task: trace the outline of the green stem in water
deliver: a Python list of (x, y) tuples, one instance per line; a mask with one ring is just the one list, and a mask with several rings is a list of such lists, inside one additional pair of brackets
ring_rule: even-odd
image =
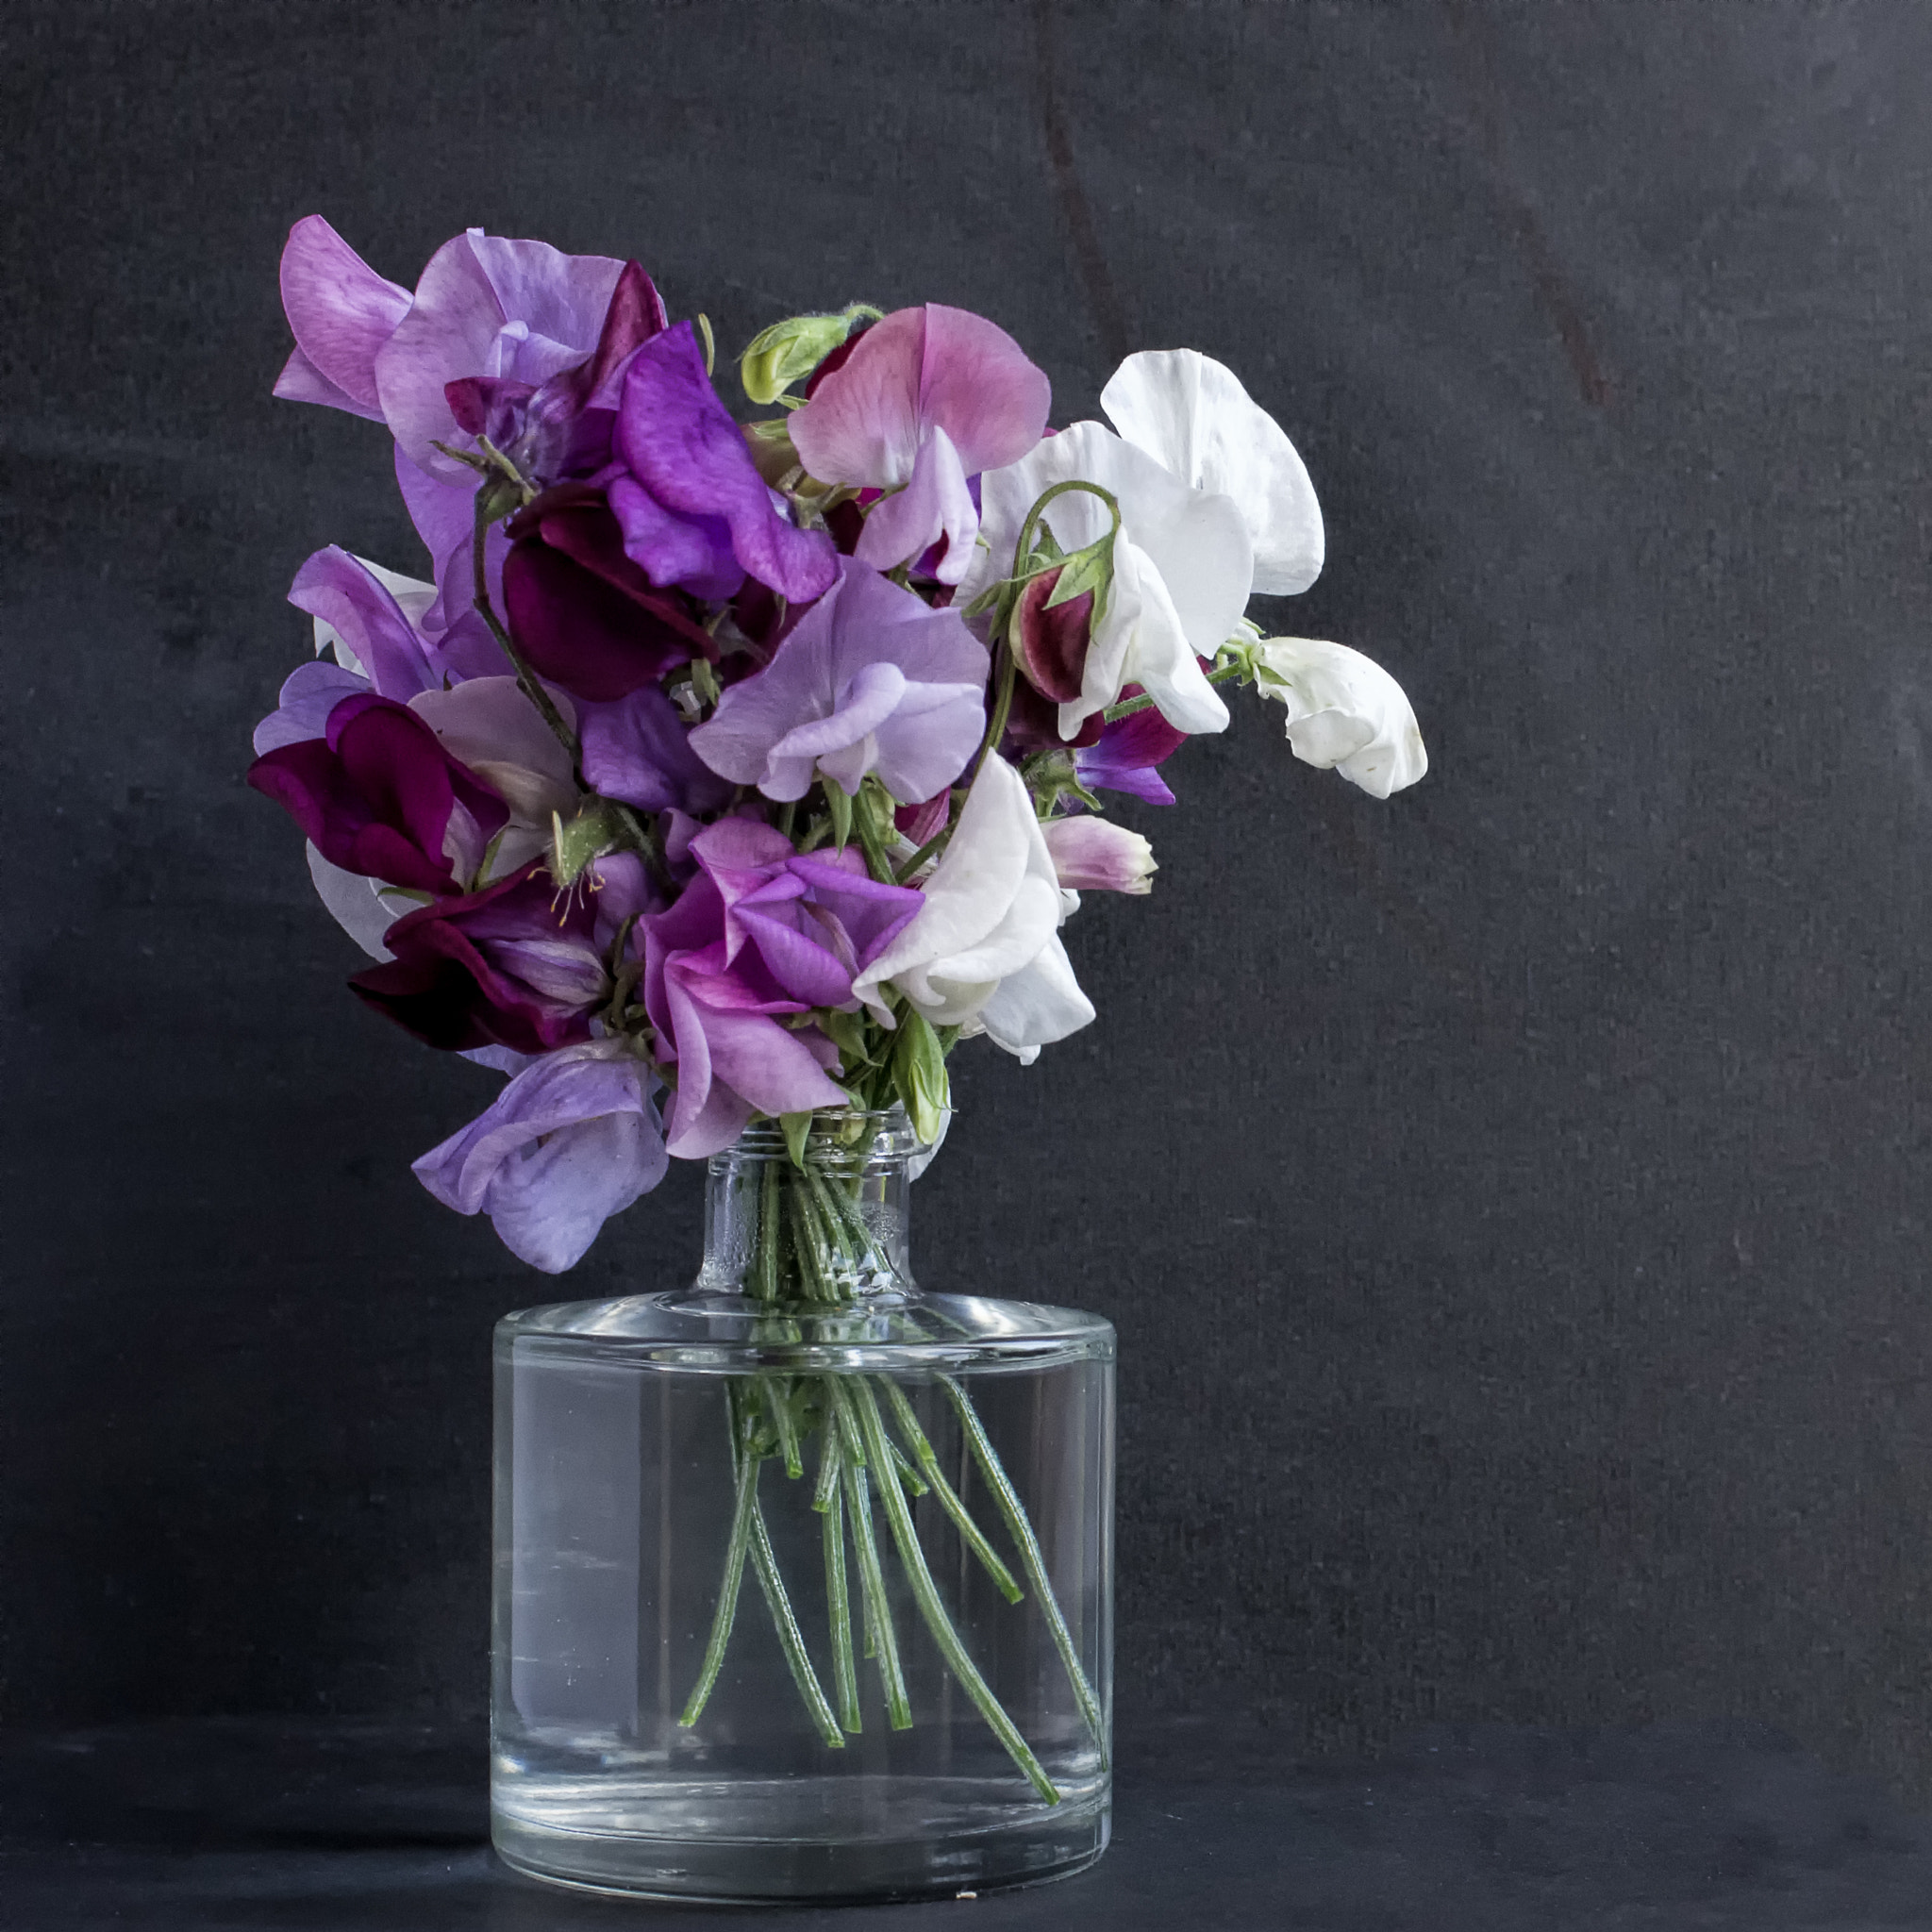
[(748, 1455), (738, 1457), (737, 1424), (733, 1424), (733, 1449), (736, 1467), (736, 1497), (720, 1593), (700, 1674), (678, 1723), (684, 1727), (694, 1727), (717, 1682), (731, 1634), (756, 1513), (756, 1459)]
[(856, 1409), (897, 1550), (917, 1604), (943, 1657), (991, 1728), (1045, 1804), (1058, 1804), (1060, 1794), (974, 1663), (943, 1607), (916, 1535), (911, 1513), (894, 1468), (880, 1412), (868, 1381), (855, 1375), (849, 1403)]
[(764, 1594), (793, 1679), (824, 1742), (835, 1749), (844, 1747), (844, 1735), (817, 1677), (781, 1578), (763, 1516), (756, 1501), (757, 1461), (748, 1457), (752, 1467), (744, 1489), (752, 1497), (750, 1559)]
[[(830, 1386), (844, 1450), (841, 1467), (859, 1572), (870, 1645), (875, 1652), (891, 1725), (894, 1730), (911, 1728), (912, 1720), (871, 1514), (868, 1474), (864, 1454), (856, 1455), (861, 1428), (853, 1412), (854, 1403), (838, 1378)], [(888, 1469), (878, 1477), (882, 1493), (899, 1494)]]
[(834, 1690), (841, 1726), (850, 1734), (862, 1732), (862, 1717), (858, 1691), (845, 1555), (844, 1510), (839, 1477), (840, 1459), (835, 1428), (826, 1427), (820, 1473), (820, 1489), (825, 1491), (829, 1474), (829, 1501), (824, 1511), (822, 1527), (833, 1656)]
[(788, 1477), (794, 1480), (802, 1477), (804, 1471), (795, 1422), (789, 1400), (773, 1378), (761, 1377), (759, 1384), (766, 1409), (772, 1423), (779, 1448), (783, 1456)]
[(1039, 1543), (1023, 1506), (965, 1391), (950, 1376), (940, 1377), (958, 1414), (971, 1452), (996, 1500), (1049, 1626), (1079, 1707), (1105, 1761), (1104, 1727), (1099, 1701), (1082, 1667), (1069, 1629), (1047, 1575)]
[(760, 1180), (760, 1204), (757, 1270), (759, 1294), (767, 1301), (778, 1299), (779, 1286), (778, 1238), (778, 1179), (775, 1163), (766, 1162)]
[(896, 1423), (938, 1500), (958, 1529), (961, 1537), (1008, 1603), (1020, 1603), (1024, 1593), (941, 1471), (936, 1453), (919, 1424), (909, 1401), (895, 1383), (885, 1377), (882, 1381)]

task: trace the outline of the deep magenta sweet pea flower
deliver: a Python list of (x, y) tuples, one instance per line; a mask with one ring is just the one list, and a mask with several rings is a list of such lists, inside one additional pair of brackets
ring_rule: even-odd
[(813, 386), (808, 403), (790, 418), (792, 441), (808, 470), (819, 480), (896, 491), (872, 507), (855, 554), (882, 571), (920, 558), (943, 538), (946, 546), (933, 572), (941, 583), (959, 583), (972, 558), (980, 516), (967, 479), (1016, 461), (1036, 446), (1044, 431), (1051, 400), (1050, 382), (1006, 332), (977, 314), (934, 304), (889, 314), (859, 337), (843, 361)]
[(824, 531), (799, 529), (757, 469), (741, 431), (715, 393), (691, 323), (682, 323), (646, 342), (627, 367), (616, 434), (616, 450), (627, 475), (608, 480), (611, 507), (625, 527), (626, 551), (657, 585), (682, 585), (708, 602), (731, 596), (747, 575), (797, 605), (817, 597), (831, 585), (837, 571), (836, 550)]
[(601, 890), (559, 893), (540, 859), (478, 892), (432, 904), (399, 920), (384, 936), (393, 959), (358, 973), (349, 984), (364, 1000), (433, 1046), (458, 1052), (500, 1044), (521, 1053), (539, 1054), (589, 1038), (591, 1015), (611, 993), (607, 963), (609, 946), (624, 917), (653, 904), (641, 867), (633, 856), (620, 855), (597, 861)]
[(716, 647), (677, 591), (658, 589), (625, 551), (623, 532), (601, 490), (575, 483), (544, 492), (510, 521), (511, 546), (504, 567), (504, 598), (511, 633), (527, 661), (542, 676), (591, 702), (612, 702), (660, 679), (666, 672)]
[(498, 792), (446, 750), (429, 725), (406, 707), (370, 692), (345, 697), (329, 712), (324, 737), (281, 744), (254, 760), (246, 782), (285, 808), (324, 858), (343, 870), (408, 890), (442, 896), (460, 893), (480, 864), (490, 840), (510, 816)]
[(821, 776), (856, 794), (866, 773), (875, 770), (895, 799), (908, 803), (928, 799), (958, 777), (985, 732), (984, 691), (989, 666), (987, 652), (956, 611), (934, 608), (860, 562), (841, 558), (836, 586), (805, 614), (763, 671), (724, 691), (712, 718), (691, 731), (691, 745), (712, 770), (737, 783), (755, 785), (770, 799), (796, 800)]
[(493, 1104), (478, 1118), (412, 1164), (414, 1173), (435, 1198), (462, 1214), (487, 1213), (506, 1245), (523, 1260), (547, 1273), (563, 1273), (583, 1256), (608, 1217), (626, 1208), (663, 1178), (669, 1159), (653, 1094), (659, 1082), (621, 1041), (597, 1041), (573, 1045), (531, 1060), (510, 1078)]

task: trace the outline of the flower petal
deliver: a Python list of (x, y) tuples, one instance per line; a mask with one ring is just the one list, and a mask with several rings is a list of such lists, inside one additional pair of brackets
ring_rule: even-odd
[(311, 401), (330, 401), (305, 382), (309, 371), (344, 398), (340, 406), (375, 420), (382, 420), (375, 372), (375, 358), (410, 308), (410, 292), (376, 275), (320, 214), (294, 223), (280, 259), (280, 283), (283, 304), (305, 370), (297, 371), (294, 357), (276, 386), (275, 394)]
[(1302, 459), (1275, 421), (1251, 400), (1239, 379), (1222, 364), (1192, 350), (1138, 353), (1125, 358), (1102, 392), (1102, 407), (1122, 437), (1196, 489), (1231, 497), (1242, 513), (1255, 553), (1254, 592), (1290, 595), (1307, 590), (1323, 568), (1324, 539), (1319, 504)]
[(817, 597), (836, 579), (839, 559), (830, 539), (822, 531), (801, 529), (788, 521), (755, 465), (741, 433), (715, 394), (690, 322), (652, 337), (636, 354), (625, 377), (616, 436), (625, 462), (659, 506), (691, 517), (719, 517), (729, 526), (735, 558), (747, 573), (796, 604)]
[(934, 574), (941, 583), (957, 584), (971, 564), (980, 521), (958, 453), (943, 428), (936, 425), (925, 433), (906, 489), (877, 502), (869, 512), (854, 553), (861, 560), (883, 572), (918, 558), (943, 536), (947, 548)]
[(1262, 696), (1281, 701), (1288, 711), (1288, 737), (1296, 757), (1319, 768), (1331, 768), (1380, 799), (1418, 782), (1427, 772), (1427, 757), (1412, 708), (1395, 678), (1362, 654), (1329, 641), (1270, 639), (1255, 646), (1255, 659), (1265, 672), (1256, 687)]

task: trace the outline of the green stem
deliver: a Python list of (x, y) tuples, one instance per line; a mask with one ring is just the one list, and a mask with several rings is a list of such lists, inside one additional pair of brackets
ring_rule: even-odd
[(1082, 1667), (1069, 1629), (1047, 1575), (1039, 1543), (1023, 1506), (965, 1391), (949, 1375), (939, 1377), (958, 1414), (972, 1455), (992, 1492), (1022, 1557), (1023, 1567), (1043, 1611), (1079, 1707), (1105, 1761), (1105, 1734), (1099, 1701)]
[(974, 1663), (944, 1608), (916, 1535), (909, 1507), (899, 1483), (876, 1402), (867, 1380), (856, 1376), (849, 1403), (856, 1409), (898, 1553), (917, 1604), (943, 1657), (991, 1728), (1045, 1804), (1058, 1804), (1060, 1794)]
[(780, 1392), (775, 1380), (760, 1376), (759, 1385), (765, 1407), (772, 1423), (784, 1461), (788, 1477), (794, 1480), (802, 1477), (804, 1471), (795, 1422), (789, 1400)]
[(887, 1377), (882, 1381), (896, 1423), (938, 1500), (958, 1529), (961, 1537), (1008, 1603), (1020, 1603), (1024, 1593), (941, 1471), (936, 1453), (919, 1424), (909, 1401), (896, 1384)]
[[(891, 1725), (894, 1729), (910, 1729), (912, 1719), (871, 1515), (868, 1474), (864, 1454), (854, 1455), (859, 1441), (859, 1424), (852, 1412), (854, 1406), (840, 1379), (832, 1380), (831, 1391), (845, 1451), (841, 1464), (870, 1640), (874, 1647)], [(899, 1494), (888, 1468), (878, 1478), (882, 1494)]]
[(474, 603), (511, 664), (520, 686), (571, 758), (575, 768), (580, 758), (580, 742), (515, 645), (508, 630), (495, 614), (489, 595), (486, 560), (486, 542), (491, 521), (486, 512), (487, 489), (477, 493), (473, 547)]
[(844, 1508), (838, 1478), (839, 1459), (835, 1430), (827, 1427), (821, 1467), (821, 1485), (827, 1472), (830, 1475), (829, 1503), (823, 1517), (823, 1536), (833, 1655), (834, 1688), (841, 1725), (845, 1732), (857, 1735), (862, 1731), (862, 1717), (858, 1691), (844, 1544)]
[(724, 1576), (700, 1674), (679, 1720), (681, 1727), (694, 1727), (715, 1686), (732, 1630), (756, 1511), (756, 1457), (737, 1456), (737, 1426), (734, 1420), (733, 1443), (736, 1467), (736, 1498), (726, 1551)]
[[(1148, 708), (1154, 705), (1155, 699), (1149, 695), (1144, 694), (1107, 708), (1103, 714), (1105, 722), (1110, 723)], [(1239, 663), (1231, 663), (1206, 675), (1206, 681), (1211, 684), (1220, 684), (1239, 676), (1242, 668)]]
[(778, 1240), (778, 1179), (775, 1163), (766, 1162), (760, 1180), (760, 1206), (757, 1267), (759, 1292), (764, 1300), (773, 1301), (778, 1299), (779, 1286)]
[(751, 1563), (764, 1594), (793, 1679), (825, 1744), (843, 1749), (844, 1735), (817, 1677), (781, 1577), (763, 1516), (756, 1502), (757, 1463), (754, 1459), (746, 1490), (753, 1497), (750, 1551)]

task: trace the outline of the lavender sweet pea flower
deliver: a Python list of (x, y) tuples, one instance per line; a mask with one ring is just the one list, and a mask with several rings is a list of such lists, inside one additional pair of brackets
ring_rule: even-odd
[(746, 574), (797, 605), (821, 595), (834, 580), (838, 555), (824, 532), (802, 530), (789, 520), (781, 499), (760, 476), (741, 431), (716, 396), (691, 324), (682, 323), (649, 341), (635, 356), (625, 375), (616, 434), (617, 450), (629, 475), (629, 487), (611, 484), (611, 507), (625, 525), (626, 551), (658, 586), (679, 584), (712, 601), (730, 596)]
[(499, 1237), (521, 1259), (546, 1273), (562, 1273), (581, 1258), (608, 1219), (659, 1184), (669, 1163), (653, 1093), (658, 1082), (621, 1041), (598, 1041), (562, 1049), (525, 1064), (481, 1116), (412, 1165), (428, 1192), (460, 1214), (489, 1214)]
[(331, 865), (401, 888), (440, 896), (460, 892), (479, 866), (490, 839), (508, 821), (508, 808), (495, 791), (445, 750), (429, 725), (403, 706), (372, 693), (344, 698), (330, 711), (325, 738), (283, 744), (258, 758), (246, 775), (248, 784), (283, 806)]
[(459, 445), (467, 439), (447, 393), (449, 384), (480, 377), (538, 387), (584, 362), (596, 350), (625, 263), (608, 258), (567, 256), (539, 241), (499, 239), (474, 228), (439, 248), (422, 274), (408, 312), (375, 354), (374, 375), (385, 419), (406, 455), (432, 476), (474, 488), (473, 473), (434, 447), (438, 441)]
[(845, 560), (833, 589), (805, 615), (763, 671), (724, 691), (712, 719), (691, 731), (691, 745), (712, 770), (739, 784), (756, 784), (768, 798), (795, 801), (821, 775), (855, 794), (866, 772), (875, 770), (891, 795), (905, 803), (926, 800), (948, 786), (969, 760), (983, 733), (987, 654), (956, 611), (933, 608), (861, 563)]
[(815, 1029), (797, 1031), (781, 1024), (780, 1017), (807, 1012), (809, 1003), (791, 995), (771, 971), (758, 946), (741, 945), (734, 957), (725, 937), (726, 903), (716, 878), (702, 871), (671, 909), (643, 919), (645, 1006), (658, 1036), (658, 1057), (678, 1069), (669, 1123), (669, 1151), (680, 1158), (701, 1158), (728, 1146), (757, 1111), (772, 1115), (844, 1104), (845, 1094), (826, 1076), (837, 1052)]
[(814, 384), (808, 403), (790, 419), (792, 443), (810, 474), (822, 481), (897, 491), (873, 507), (858, 543), (858, 558), (883, 570), (918, 558), (943, 537), (947, 546), (934, 572), (941, 583), (958, 584), (972, 559), (979, 519), (967, 478), (1018, 461), (1041, 439), (1051, 400), (1050, 383), (1007, 333), (984, 318), (939, 304), (889, 314), (860, 336), (841, 362)]

